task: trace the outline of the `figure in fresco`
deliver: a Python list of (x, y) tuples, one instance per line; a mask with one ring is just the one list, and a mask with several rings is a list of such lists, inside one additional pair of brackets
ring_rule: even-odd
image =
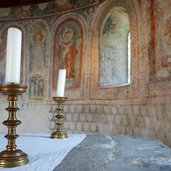
[(49, 49), (48, 44), (49, 46), (48, 39), (48, 30), (47, 26), (44, 22), (40, 21), (37, 21), (39, 22), (35, 22), (30, 28), (29, 33), (30, 40), (29, 45), (30, 48), (29, 53), (30, 51), (29, 57), (30, 55), (29, 66), (30, 84), (29, 89), (30, 87), (29, 94), (29, 98), (35, 100), (41, 100), (43, 99), (45, 94), (45, 84), (44, 80), (47, 79), (48, 75), (47, 68), (48, 70), (48, 55), (50, 50)]
[(32, 71), (36, 71), (43, 70), (46, 66), (46, 41), (47, 31), (46, 26), (42, 23), (35, 23), (37, 24), (33, 25), (30, 32), (31, 36), (31, 43), (30, 48), (31, 46), (30, 53), (30, 70)]
[(37, 95), (40, 97), (42, 97), (44, 92), (44, 81), (43, 80), (39, 80), (38, 83), (38, 91)]
[(44, 66), (44, 62), (43, 58), (44, 54), (42, 53), (43, 51), (42, 42), (43, 44), (43, 36), (41, 32), (37, 33), (36, 32), (33, 36), (34, 43), (34, 47), (32, 49), (33, 55), (34, 53), (36, 57), (37, 55), (37, 59), (35, 60), (33, 60), (33, 68), (39, 67), (37, 68), (43, 68)]
[(101, 75), (103, 78), (103, 82), (101, 79), (101, 84), (106, 85), (111, 85), (114, 83), (112, 82), (117, 82), (118, 76), (119, 74), (117, 70), (114, 69), (117, 67), (116, 64), (117, 63), (115, 58), (113, 57), (112, 59), (112, 55), (116, 53), (117, 50), (115, 48), (108, 46), (106, 46), (101, 57)]
[(37, 33), (36, 32), (33, 36), (33, 45), (31, 50), (33, 58), (32, 59), (32, 69), (35, 68), (39, 69), (37, 70), (43, 69), (44, 65), (43, 55), (44, 57), (43, 51), (44, 51), (42, 46), (43, 42), (43, 34), (42, 36), (41, 32)]
[(63, 12), (67, 10), (70, 10), (72, 7), (72, 3), (71, 5), (70, 1), (66, 0), (59, 0), (55, 2), (57, 3), (56, 7), (56, 12)]
[(160, 50), (162, 55), (164, 59), (166, 59), (165, 63), (166, 62), (167, 63), (169, 62), (170, 64), (171, 60), (171, 51), (170, 53), (171, 45), (171, 16), (169, 16), (167, 20), (166, 18), (163, 22), (161, 30), (160, 46)]
[(0, 73), (0, 84), (4, 83), (5, 73), (1, 72)]
[(13, 9), (14, 11), (12, 15), (16, 18), (21, 18), (19, 19), (24, 18), (25, 18), (29, 16), (31, 16), (31, 10), (30, 12), (29, 8), (27, 8), (25, 9), (24, 7), (20, 6), (18, 7), (16, 7)]
[(65, 22), (64, 20), (55, 31), (54, 44), (54, 48), (53, 67), (53, 76), (52, 80), (53, 88), (56, 89), (57, 75), (59, 68), (65, 68), (66, 70), (66, 88), (78, 88), (80, 87), (81, 79), (82, 63), (83, 41), (83, 31), (80, 22), (75, 19), (72, 19), (68, 20), (68, 18)]
[(36, 96), (36, 84), (35, 80), (30, 80), (30, 97), (32, 97)]
[(41, 76), (37, 76), (39, 75), (31, 77), (30, 81), (29, 81), (30, 83), (29, 88), (30, 92), (29, 93), (30, 99), (43, 99), (44, 95), (44, 81)]
[(77, 52), (76, 48), (75, 47), (72, 42), (73, 35), (73, 31), (70, 27), (66, 28), (61, 36), (61, 42), (59, 46), (59, 57), (61, 61), (62, 68), (66, 68), (67, 71), (66, 76), (67, 79), (74, 79), (75, 75), (75, 63)]

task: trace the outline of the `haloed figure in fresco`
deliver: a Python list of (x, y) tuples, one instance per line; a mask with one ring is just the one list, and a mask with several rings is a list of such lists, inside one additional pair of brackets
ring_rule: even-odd
[(40, 32), (36, 33), (33, 36), (33, 44), (31, 53), (33, 57), (32, 58), (32, 69), (36, 69), (37, 68), (38, 70), (42, 70), (44, 67), (45, 66), (44, 61), (44, 46), (43, 48), (44, 42), (43, 43), (44, 39), (44, 38), (42, 33)]
[(59, 46), (59, 55), (61, 62), (62, 68), (66, 68), (67, 69), (67, 73), (66, 78), (70, 80), (74, 79), (75, 77), (75, 63), (77, 52), (76, 48), (75, 47), (72, 42), (72, 39), (74, 35), (73, 30), (71, 28), (67, 27), (64, 31), (62, 35), (61, 36), (61, 42)]

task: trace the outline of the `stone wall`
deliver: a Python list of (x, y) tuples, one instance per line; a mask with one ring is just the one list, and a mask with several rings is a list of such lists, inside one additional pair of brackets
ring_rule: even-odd
[[(123, 104), (122, 101), (111, 105), (111, 102), (104, 104), (97, 102), (93, 102), (90, 104), (76, 104), (72, 102), (68, 102), (64, 106), (64, 129), (69, 133), (84, 133), (93, 134), (128, 135), (139, 135), (148, 136), (152, 137), (157, 138), (169, 145), (171, 141), (170, 136), (171, 123), (170, 125), (171, 117), (170, 113), (171, 107), (170, 98), (164, 97), (166, 98), (158, 98), (141, 103), (134, 101), (134, 103), (127, 103)], [(17, 132), (34, 133), (50, 133), (54, 130), (55, 126), (55, 120), (54, 116), (56, 115), (55, 110), (56, 106), (54, 103), (46, 104), (40, 104), (24, 103), (21, 101), (19, 101), (18, 105), (20, 109), (17, 116), (23, 123), (17, 128)], [(1, 105), (1, 120), (5, 120), (7, 117), (7, 113), (3, 110), (7, 107), (7, 103), (5, 100)], [(1, 125), (1, 131), (6, 131), (6, 127)]]
[[(170, 57), (164, 53), (164, 48), (162, 48), (162, 56), (158, 53), (160, 49), (158, 42), (163, 34), (158, 34), (160, 26), (161, 18), (157, 18), (158, 12), (162, 13), (162, 18), (169, 18), (167, 11), (170, 7), (169, 2), (165, 0), (161, 2), (157, 1), (139, 0), (118, 1), (109, 0), (97, 3), (80, 10), (70, 11), (62, 14), (58, 13), (49, 21), (49, 25), (53, 26), (53, 22), (56, 22), (56, 26), (65, 19), (73, 17), (79, 20), (84, 31), (83, 56), (83, 63), (81, 83), (79, 88), (75, 89), (66, 89), (66, 94), (69, 98), (64, 107), (64, 129), (69, 133), (109, 134), (117, 134), (138, 135), (149, 136), (160, 139), (165, 143), (171, 146), (171, 140), (170, 136), (171, 124), (170, 125), (171, 117), (171, 98), (170, 65), (169, 61)], [(112, 6), (122, 6), (128, 10), (131, 26), (132, 39), (131, 49), (132, 53), (131, 66), (131, 84), (126, 86), (103, 89), (98, 87), (99, 70), (98, 66), (98, 57), (99, 51), (98, 47), (99, 39), (97, 30), (100, 26), (102, 17), (108, 13)], [(22, 120), (22, 124), (17, 128), (18, 132), (39, 133), (50, 133), (54, 130), (55, 120), (54, 118), (56, 105), (52, 100), (56, 90), (51, 84), (52, 64), (53, 51), (52, 44), (49, 44), (51, 53), (47, 56), (49, 64), (45, 71), (46, 91), (44, 98), (29, 99), (29, 90), (23, 97), (19, 99), (18, 105), (21, 109), (18, 113), (18, 118)], [(19, 20), (1, 19), (1, 28), (14, 24), (21, 24), (25, 35), (27, 35), (27, 25), (34, 20), (34, 22), (44, 20), (41, 16), (29, 19), (26, 14), (26, 19)], [(25, 50), (23, 56), (24, 61), (23, 68), (23, 82), (29, 85), (29, 51), (28, 46), (24, 46)], [(4, 121), (7, 117), (5, 109), (7, 106), (6, 98), (1, 96), (0, 105), (0, 119)], [(49, 33), (53, 35), (55, 27), (50, 27)], [(6, 131), (6, 127), (1, 124), (0, 131)], [(166, 46), (163, 42), (159, 42), (161, 46)], [(169, 35), (170, 33), (169, 28), (167, 31), (163, 29)], [(164, 6), (167, 9), (165, 13)], [(168, 41), (171, 42), (171, 37)], [(27, 38), (25, 37), (26, 42)]]

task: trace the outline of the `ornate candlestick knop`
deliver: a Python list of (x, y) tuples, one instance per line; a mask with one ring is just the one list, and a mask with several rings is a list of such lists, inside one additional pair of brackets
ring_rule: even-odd
[(8, 98), (7, 99), (9, 103), (9, 105), (6, 109), (8, 112), (8, 119), (2, 123), (8, 127), (8, 134), (4, 136), (6, 137), (8, 141), (8, 143), (5, 150), (1, 152), (0, 153), (0, 167), (3, 168), (7, 168), (20, 166), (25, 164), (29, 162), (28, 157), (27, 159), (27, 154), (22, 151), (23, 150), (17, 149), (16, 148), (17, 146), (15, 142), (17, 137), (20, 136), (16, 134), (16, 128), (20, 123), (21, 125), (21, 121), (16, 118), (16, 113), (19, 109), (16, 104), (17, 100), (18, 100), (17, 96), (20, 95), (22, 95), (25, 91), (26, 93), (27, 86), (25, 85), (10, 83), (12, 84), (0, 84), (0, 92), (3, 92), (1, 93), (8, 96)]
[(55, 116), (56, 120), (56, 131), (51, 134), (51, 138), (57, 138), (62, 139), (60, 138), (65, 138), (69, 137), (66, 135), (68, 134), (64, 132), (62, 126), (63, 128), (63, 119), (64, 117), (62, 113), (63, 113), (63, 104), (67, 99), (67, 97), (53, 97), (53, 100), (57, 103), (57, 107), (56, 109), (57, 115)]

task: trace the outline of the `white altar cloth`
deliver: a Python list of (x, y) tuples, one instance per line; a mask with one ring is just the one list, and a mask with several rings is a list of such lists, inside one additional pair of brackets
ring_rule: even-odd
[[(86, 136), (87, 135), (83, 134), (68, 135), (68, 138), (62, 139), (53, 139), (49, 138), (51, 134), (24, 134), (19, 136), (16, 140), (17, 149), (19, 149), (28, 154), (29, 162), (28, 164), (21, 166), (13, 168), (0, 168), (0, 171), (52, 171), (64, 158), (72, 148), (76, 146), (82, 141), (83, 141)], [(5, 134), (0, 133), (0, 151), (6, 150), (7, 140), (4, 136)]]

